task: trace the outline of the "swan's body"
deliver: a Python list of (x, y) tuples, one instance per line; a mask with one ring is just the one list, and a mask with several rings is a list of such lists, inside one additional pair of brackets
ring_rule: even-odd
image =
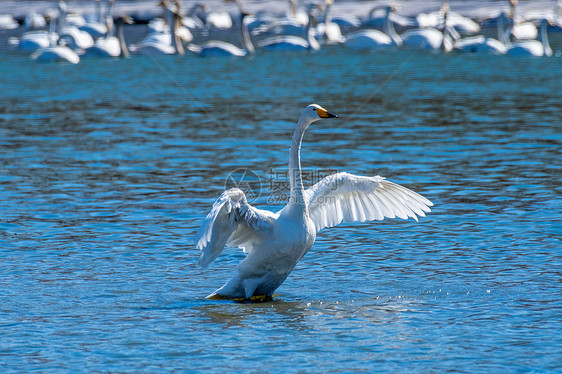
[(499, 54), (504, 54), (507, 52), (507, 48), (504, 44), (499, 41), (495, 39), (480, 35), (478, 36), (463, 38), (455, 42), (453, 47), (455, 51), (469, 53)]
[(19, 27), (19, 24), (11, 15), (7, 14), (0, 14), (0, 30), (13, 30)]
[(38, 50), (32, 55), (32, 59), (41, 62), (68, 62), (74, 64), (79, 64), (80, 59), (76, 52), (66, 46), (59, 45), (55, 45), (44, 48)]
[(238, 266), (235, 276), (222, 287), (211, 294), (207, 298), (246, 299), (260, 296), (271, 297), (276, 289), (282, 284), (294, 267), (313, 245), (317, 232), (324, 228), (334, 226), (342, 222), (381, 220), (385, 217), (415, 218), (425, 215), (432, 203), (422, 196), (406, 188), (388, 181), (379, 176), (365, 177), (344, 173), (338, 173), (325, 178), (310, 188), (304, 190), (301, 175), (300, 148), (304, 133), (309, 124), (322, 118), (337, 117), (313, 103), (305, 109), (300, 117), (293, 136), (289, 161), (290, 193), (289, 203), (280, 211), (275, 213), (255, 208), (248, 204), (243, 192), (236, 188), (225, 191), (214, 204), (211, 211), (203, 223), (196, 237), (196, 246), (203, 251), (200, 262), (203, 267), (208, 266), (222, 251), (225, 245), (241, 247), (248, 255)]
[(320, 45), (314, 35), (314, 31), (309, 25), (307, 28), (307, 39), (298, 36), (288, 35), (277, 36), (269, 38), (260, 43), (259, 46), (267, 50), (293, 51), (304, 50), (320, 50)]
[(361, 49), (370, 50), (382, 48), (392, 47), (394, 44), (391, 38), (386, 34), (380, 31), (372, 29), (367, 29), (354, 32), (347, 35), (344, 42), (344, 46), (348, 48), (357, 49)]
[[(461, 35), (471, 35), (480, 32), (481, 30), (480, 26), (474, 21), (455, 12), (448, 11), (447, 20), (448, 25), (455, 28)], [(420, 28), (441, 28), (443, 21), (443, 12), (441, 10), (426, 14), (424, 13), (419, 14), (416, 19), (417, 23)]]
[(54, 31), (39, 30), (37, 31), (31, 31), (24, 33), (20, 39), (17, 43), (17, 48), (23, 51), (32, 52), (37, 50), (41, 48), (46, 48), (51, 45), (56, 43), (59, 37)]
[(94, 46), (86, 49), (84, 56), (109, 57), (117, 57), (121, 55), (121, 44), (118, 38), (114, 36), (104, 37), (98, 38), (95, 42)]
[(24, 22), (25, 28), (30, 29), (39, 29), (43, 28), (47, 26), (47, 23), (45, 17), (33, 11), (32, 12), (28, 14), (25, 18)]
[(68, 46), (74, 49), (80, 49), (84, 50), (94, 45), (94, 40), (88, 32), (79, 30), (76, 26), (66, 26), (59, 31), (60, 36), (58, 40), (63, 40)]
[(401, 35), (402, 43), (404, 47), (415, 48), (426, 50), (436, 50), (442, 47), (443, 39), (443, 33), (436, 29), (432, 28), (421, 28), (407, 31)]

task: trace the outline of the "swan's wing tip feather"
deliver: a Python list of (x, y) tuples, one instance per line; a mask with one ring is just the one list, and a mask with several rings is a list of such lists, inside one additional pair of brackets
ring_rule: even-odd
[(328, 176), (304, 192), (308, 203), (312, 218), (318, 231), (326, 227), (331, 227), (343, 222), (378, 220), (398, 217), (404, 219), (412, 218), (418, 222), (418, 217), (425, 217), (424, 212), (430, 212), (433, 203), (421, 195), (407, 188), (389, 181), (380, 176), (366, 177), (354, 175), (346, 172), (342, 172)]

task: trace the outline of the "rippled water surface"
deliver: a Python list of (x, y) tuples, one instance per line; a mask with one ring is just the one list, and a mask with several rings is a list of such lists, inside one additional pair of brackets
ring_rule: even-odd
[[(134, 58), (127, 60), (85, 60), (78, 65), (36, 64), (26, 56), (0, 55), (0, 242), (0, 367), (3, 372), (342, 372), (552, 372), (562, 370), (562, 128), (562, 60), (427, 54), (403, 51), (364, 55), (331, 48), (314, 54), (259, 55), (252, 59)], [(197, 228), (224, 187), (228, 174), (241, 167), (255, 171), (264, 188), (253, 204), (277, 210), (282, 204), (271, 197), (272, 183), (286, 166), (291, 135), (302, 108), (315, 101), (341, 117), (314, 123), (305, 136), (302, 152), (303, 167), (313, 174), (328, 170), (383, 176), (423, 194), (436, 203), (432, 213), (418, 222), (398, 220), (344, 225), (322, 231), (317, 241), (269, 303), (212, 302), (203, 298), (228, 280), (244, 254), (229, 248), (207, 269), (199, 269), (193, 241)]]

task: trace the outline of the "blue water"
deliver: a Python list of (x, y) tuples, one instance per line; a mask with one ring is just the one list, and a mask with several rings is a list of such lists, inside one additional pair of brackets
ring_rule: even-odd
[[(311, 54), (259, 54), (253, 59), (203, 59), (191, 57), (134, 57), (128, 60), (84, 60), (78, 65), (35, 63), (25, 56), (4, 52), (0, 60), (0, 367), (3, 372), (73, 373), (80, 372), (487, 372), (562, 372), (562, 90), (562, 60), (428, 54), (415, 52), (355, 53), (334, 48)], [(435, 203), (432, 213), (418, 222), (398, 220), (344, 225), (322, 231), (315, 244), (269, 303), (212, 302), (203, 298), (227, 281), (244, 255), (238, 249), (228, 249), (207, 269), (199, 269), (193, 241), (197, 228), (224, 187), (229, 174), (242, 167), (254, 171), (261, 188), (252, 203), (262, 208), (280, 209), (281, 202), (271, 198), (274, 183), (287, 163), (290, 136), (302, 108), (315, 101), (341, 117), (314, 123), (305, 136), (302, 152), (303, 166), (312, 176), (330, 170), (384, 176), (423, 194)]]

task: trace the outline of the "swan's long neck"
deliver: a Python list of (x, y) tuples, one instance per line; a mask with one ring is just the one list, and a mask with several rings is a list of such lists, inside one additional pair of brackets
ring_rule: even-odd
[(549, 56), (552, 55), (552, 50), (549, 43), (547, 32), (548, 25), (548, 21), (546, 20), (542, 20), (541, 25), (540, 34), (541, 32), (541, 41), (543, 45), (544, 51), (545, 56)]
[(49, 28), (48, 35), (50, 46), (51, 47), (53, 47), (55, 44), (55, 38), (59, 36), (56, 36), (56, 24), (58, 20), (54, 17), (54, 16), (49, 19)]
[(292, 140), (289, 163), (290, 195), (289, 205), (302, 206), (304, 210), (306, 206), (304, 200), (304, 187), (302, 181), (300, 157), (300, 149), (304, 133), (309, 124), (309, 123), (301, 118), (296, 127)]
[(311, 25), (313, 22), (312, 18), (309, 14), (309, 21), (306, 29), (307, 33), (307, 40), (309, 45), (309, 49), (315, 50), (319, 50), (320, 49), (320, 45), (316, 39), (315, 36), (315, 30), (313, 26)]
[(176, 51), (176, 53), (180, 55), (184, 55), (184, 51), (182, 43), (180, 39), (176, 33), (176, 27), (178, 27), (179, 22), (179, 18), (177, 14), (168, 8), (166, 8), (166, 13), (167, 19), (170, 29), (170, 33), (171, 41), (172, 45)]
[(497, 29), (498, 37), (499, 41), (503, 43), (506, 47), (509, 47), (511, 43), (510, 44), (509, 35), (509, 29), (505, 30), (505, 16), (502, 12), (499, 17), (497, 25)]
[(391, 20), (390, 19), (390, 15), (392, 10), (390, 6), (386, 9), (383, 29), (384, 27), (384, 32), (389, 36), (396, 45), (397, 46), (401, 46), (402, 44), (402, 40), (395, 30), (394, 26)]
[(118, 38), (121, 51), (121, 57), (125, 57), (126, 58), (130, 57), (130, 53), (127, 45), (125, 40), (123, 27), (121, 23), (119, 21), (116, 26), (117, 30), (117, 36)]
[(254, 55), (255, 51), (255, 49), (250, 37), (250, 35), (247, 26), (244, 21), (245, 16), (243, 13), (240, 18), (241, 26), (242, 39), (244, 44), (244, 47), (248, 55)]

